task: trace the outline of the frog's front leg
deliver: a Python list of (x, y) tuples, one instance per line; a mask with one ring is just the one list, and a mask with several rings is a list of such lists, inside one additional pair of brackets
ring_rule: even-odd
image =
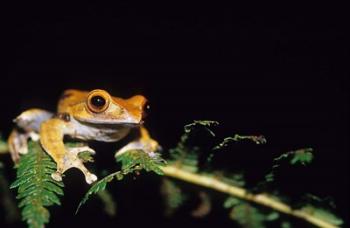
[(116, 157), (119, 156), (127, 151), (132, 150), (142, 150), (149, 154), (151, 156), (153, 155), (155, 151), (159, 150), (161, 148), (158, 142), (150, 137), (149, 133), (146, 128), (145, 129), (142, 125), (139, 130), (139, 138), (131, 142), (125, 146), (120, 149), (115, 155)]
[(85, 146), (81, 148), (78, 147), (67, 149), (64, 144), (63, 140), (65, 135), (70, 135), (74, 134), (69, 126), (69, 123), (64, 120), (55, 118), (46, 121), (41, 125), (40, 132), (40, 140), (41, 144), (44, 149), (53, 159), (57, 165), (57, 169), (56, 173), (52, 174), (52, 178), (58, 181), (62, 181), (62, 174), (67, 170), (74, 167), (77, 168), (83, 172), (87, 183), (90, 184), (97, 180), (96, 175), (90, 173), (84, 165), (82, 161), (78, 156), (78, 153), (84, 151), (89, 151), (93, 153), (92, 149)]

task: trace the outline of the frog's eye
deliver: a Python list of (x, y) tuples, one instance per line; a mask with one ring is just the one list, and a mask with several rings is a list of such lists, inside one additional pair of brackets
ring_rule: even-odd
[(97, 113), (99, 113), (105, 111), (109, 106), (110, 100), (109, 96), (103, 93), (95, 92), (97, 93), (92, 93), (88, 96), (87, 105), (90, 111)]

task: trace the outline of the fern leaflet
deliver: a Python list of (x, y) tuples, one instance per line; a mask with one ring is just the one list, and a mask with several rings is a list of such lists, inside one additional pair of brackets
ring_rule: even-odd
[(60, 201), (59, 197), (64, 194), (62, 189), (64, 186), (62, 182), (57, 182), (51, 178), (51, 174), (56, 171), (56, 165), (46, 153), (41, 148), (38, 142), (29, 142), (28, 152), (26, 155), (22, 156), (18, 164), (16, 181), (12, 183), (11, 188), (18, 188), (18, 192), (17, 197), (20, 201), (18, 205), (22, 211), (22, 220), (26, 221), (30, 228), (40, 228), (44, 226), (44, 224), (48, 223), (50, 215), (47, 207), (55, 204), (60, 206)]
[(83, 198), (79, 204), (76, 212), (77, 214), (81, 207), (89, 198), (92, 194), (96, 194), (106, 189), (107, 184), (115, 178), (118, 180), (122, 180), (124, 176), (135, 171), (146, 170), (147, 172), (152, 171), (159, 175), (163, 175), (161, 167), (165, 164), (165, 160), (161, 158), (159, 153), (147, 153), (142, 150), (130, 150), (116, 157), (117, 161), (122, 162), (122, 169), (107, 176), (102, 179), (94, 184), (88, 191)]

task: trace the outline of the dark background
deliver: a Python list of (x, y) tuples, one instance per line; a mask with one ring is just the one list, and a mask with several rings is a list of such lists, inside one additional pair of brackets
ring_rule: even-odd
[[(336, 212), (346, 219), (349, 213), (349, 182), (348, 178), (349, 146), (349, 105), (347, 55), (343, 24), (344, 18), (340, 12), (316, 13), (312, 11), (274, 14), (258, 12), (244, 12), (237, 8), (209, 5), (204, 7), (167, 5), (131, 5), (121, 2), (115, 6), (86, 4), (77, 6), (22, 5), (9, 7), (3, 29), (5, 39), (3, 53), (7, 70), (1, 75), (0, 106), (0, 129), (6, 137), (9, 132), (14, 117), (27, 108), (38, 107), (55, 110), (57, 99), (64, 89), (73, 88), (90, 90), (96, 88), (106, 89), (116, 96), (127, 97), (140, 93), (149, 99), (152, 108), (145, 122), (154, 137), (166, 148), (174, 146), (181, 134), (183, 125), (195, 119), (217, 119), (221, 124), (217, 131), (220, 136), (240, 134), (264, 134), (269, 142), (265, 145), (257, 147), (250, 144), (233, 148), (225, 154), (225, 169), (247, 167), (248, 182), (253, 183), (261, 178), (269, 169), (273, 157), (287, 151), (304, 147), (314, 147), (316, 159), (310, 168), (285, 170), (276, 186), (285, 194), (297, 198), (304, 193), (311, 193), (323, 197), (332, 196), (337, 206)], [(90, 227), (100, 224), (106, 227), (129, 224), (159, 225), (176, 226), (185, 224), (233, 226), (224, 211), (218, 207), (206, 218), (197, 220), (188, 215), (189, 211), (181, 212), (172, 219), (162, 217), (162, 203), (158, 193), (158, 179), (150, 175), (125, 184), (119, 183), (112, 186), (119, 203), (117, 218), (110, 218), (103, 213), (102, 206), (97, 199), (90, 201), (77, 216), (73, 215), (76, 206), (87, 189), (80, 173), (71, 170), (66, 180), (66, 196), (63, 201), (63, 208), (54, 208), (50, 227), (59, 227), (71, 225), (84, 225)], [(97, 166), (101, 169), (112, 166), (112, 151), (97, 155)], [(218, 196), (213, 200), (218, 202), (222, 199)], [(102, 148), (107, 146), (96, 144)]]

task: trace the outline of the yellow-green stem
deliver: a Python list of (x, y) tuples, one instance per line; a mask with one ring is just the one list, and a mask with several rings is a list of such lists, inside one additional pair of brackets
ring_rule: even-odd
[(335, 228), (338, 227), (325, 221), (317, 217), (312, 214), (302, 210), (294, 210), (288, 205), (282, 202), (267, 194), (253, 194), (249, 193), (243, 188), (230, 185), (212, 177), (210, 177), (194, 173), (189, 172), (177, 167), (169, 165), (162, 168), (165, 175), (170, 177), (215, 190), (225, 193), (229, 195), (249, 201), (271, 208), (275, 210), (304, 220), (310, 223), (319, 227), (326, 228)]
[[(215, 190), (239, 198), (249, 201), (271, 208), (275, 210), (304, 220), (310, 223), (319, 227), (326, 228), (336, 228), (338, 227), (325, 221), (321, 219), (306, 211), (300, 210), (294, 210), (288, 205), (282, 202), (267, 194), (253, 194), (249, 193), (246, 189), (228, 184), (214, 178), (194, 173), (189, 172), (177, 167), (169, 165), (162, 168), (165, 175), (170, 177)], [(8, 149), (6, 143), (3, 143), (2, 147), (0, 147), (0, 153), (8, 153)]]

